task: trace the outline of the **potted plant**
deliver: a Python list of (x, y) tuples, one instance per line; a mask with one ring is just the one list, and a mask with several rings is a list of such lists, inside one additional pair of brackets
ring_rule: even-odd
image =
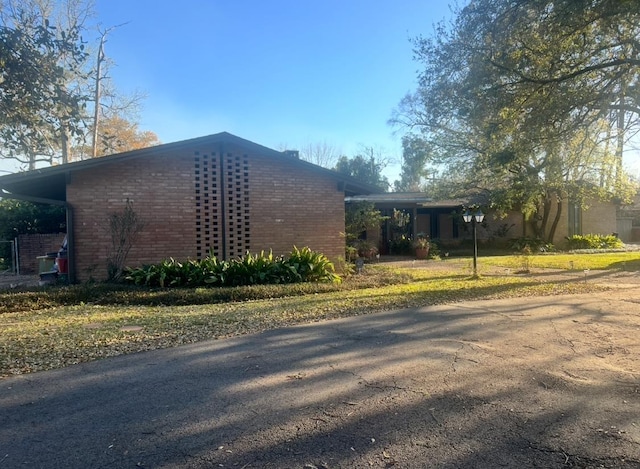
[(370, 242), (365, 240), (359, 240), (356, 246), (357, 252), (357, 256), (368, 260), (374, 257), (378, 253), (378, 249)]
[(414, 244), (415, 254), (418, 259), (427, 259), (429, 252), (430, 246), (430, 242), (428, 237), (423, 233), (419, 233), (416, 238)]

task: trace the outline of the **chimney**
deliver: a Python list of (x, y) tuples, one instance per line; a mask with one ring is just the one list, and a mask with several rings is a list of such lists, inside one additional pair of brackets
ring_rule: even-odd
[(297, 150), (285, 150), (284, 153), (287, 156), (292, 158), (299, 159), (299, 151)]

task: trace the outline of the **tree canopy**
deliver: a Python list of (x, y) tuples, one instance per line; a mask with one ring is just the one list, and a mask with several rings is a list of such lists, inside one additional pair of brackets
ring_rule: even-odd
[[(104, 118), (99, 127), (98, 135), (97, 156), (103, 156), (128, 151), (144, 148), (160, 144), (158, 137), (154, 132), (148, 131), (141, 131), (136, 123), (127, 120), (118, 116)], [(80, 158), (91, 158), (92, 149), (90, 145), (84, 145), (77, 149)]]
[(351, 158), (344, 156), (340, 157), (334, 169), (338, 172), (352, 177), (362, 182), (378, 188), (383, 191), (387, 191), (390, 185), (387, 177), (381, 174), (385, 167), (385, 162), (374, 156), (374, 151), (371, 147), (364, 150), (368, 155), (359, 154)]
[[(131, 125), (112, 125), (133, 119), (141, 98), (138, 92), (130, 96), (115, 92), (106, 72), (109, 62), (104, 51), (107, 34), (116, 27), (102, 29), (91, 21), (95, 15), (93, 0), (3, 0), (0, 4), (0, 157), (15, 160), (29, 169), (34, 169), (38, 163), (68, 162), (74, 159), (73, 151), (81, 149), (96, 136), (101, 139), (103, 154), (119, 148), (119, 144), (104, 145), (106, 135), (111, 136), (110, 142), (131, 141)], [(95, 62), (87, 37), (97, 36), (99, 45)], [(136, 138), (157, 141), (148, 134), (138, 132)], [(114, 131), (123, 131), (122, 135), (113, 135)], [(102, 131), (103, 117), (106, 128)]]
[(417, 91), (404, 97), (391, 122), (408, 127), (431, 148), (425, 163), (465, 176), (469, 186), (492, 191), (495, 207), (505, 209), (519, 208), (525, 213), (541, 237), (552, 238), (561, 214), (562, 201), (569, 199), (581, 203), (591, 198), (626, 197), (630, 194), (628, 179), (621, 168), (624, 144), (637, 133), (640, 114), (640, 93), (638, 87), (640, 75), (640, 3), (635, 0), (475, 0), (457, 11), (453, 23), (438, 25), (432, 36), (414, 39), (415, 58), (422, 64)]
[[(74, 27), (60, 33), (47, 21), (34, 25), (24, 18), (25, 12), (17, 12), (22, 21), (11, 25), (4, 22), (0, 25), (0, 140), (2, 144), (2, 156), (15, 159), (33, 169), (38, 161), (50, 162), (55, 149), (59, 147), (63, 133), (78, 135), (82, 120), (83, 96), (68, 85), (67, 73), (78, 73), (87, 56), (78, 29)], [(67, 68), (60, 66), (63, 57)]]
[(64, 232), (66, 228), (65, 210), (64, 207), (47, 205), (9, 199), (0, 199), (0, 240), (11, 240), (21, 234), (52, 233)]
[(424, 179), (432, 173), (427, 166), (430, 151), (428, 143), (423, 139), (416, 135), (408, 134), (402, 138), (402, 149), (403, 149), (400, 179), (394, 182), (394, 189), (399, 192), (419, 192), (425, 188)]

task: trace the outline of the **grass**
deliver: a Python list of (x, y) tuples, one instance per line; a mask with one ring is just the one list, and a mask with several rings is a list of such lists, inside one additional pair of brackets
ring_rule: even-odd
[[(284, 326), (409, 307), (415, 307), (466, 300), (589, 292), (603, 288), (594, 284), (580, 281), (546, 282), (531, 277), (510, 275), (488, 275), (476, 280), (469, 279), (469, 260), (452, 260), (436, 264), (427, 262), (424, 268), (391, 268), (381, 265), (367, 266), (365, 274), (350, 277), (341, 285), (309, 284), (212, 289), (153, 290), (109, 285), (85, 285), (63, 288), (0, 293), (0, 377), (56, 368), (116, 355), (169, 347), (204, 340), (253, 333)], [(534, 256), (534, 268), (568, 268), (572, 260), (574, 269), (623, 268), (640, 270), (640, 253), (612, 253), (599, 255), (564, 255)], [(480, 258), (481, 267), (516, 267), (521, 260), (512, 256)]]
[(636, 271), (640, 270), (640, 252), (613, 252), (585, 254), (577, 253), (550, 253), (541, 255), (523, 256), (499, 256), (483, 257), (481, 261), (483, 265), (496, 266), (515, 269), (521, 268), (526, 256), (530, 263), (530, 267), (534, 269), (589, 270), (611, 270), (615, 269), (632, 271)]

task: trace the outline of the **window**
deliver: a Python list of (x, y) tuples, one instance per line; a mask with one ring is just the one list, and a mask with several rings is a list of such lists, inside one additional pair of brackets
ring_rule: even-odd
[(568, 206), (568, 236), (578, 235), (582, 235), (582, 216), (581, 218), (582, 211), (580, 205), (573, 201), (569, 201)]

